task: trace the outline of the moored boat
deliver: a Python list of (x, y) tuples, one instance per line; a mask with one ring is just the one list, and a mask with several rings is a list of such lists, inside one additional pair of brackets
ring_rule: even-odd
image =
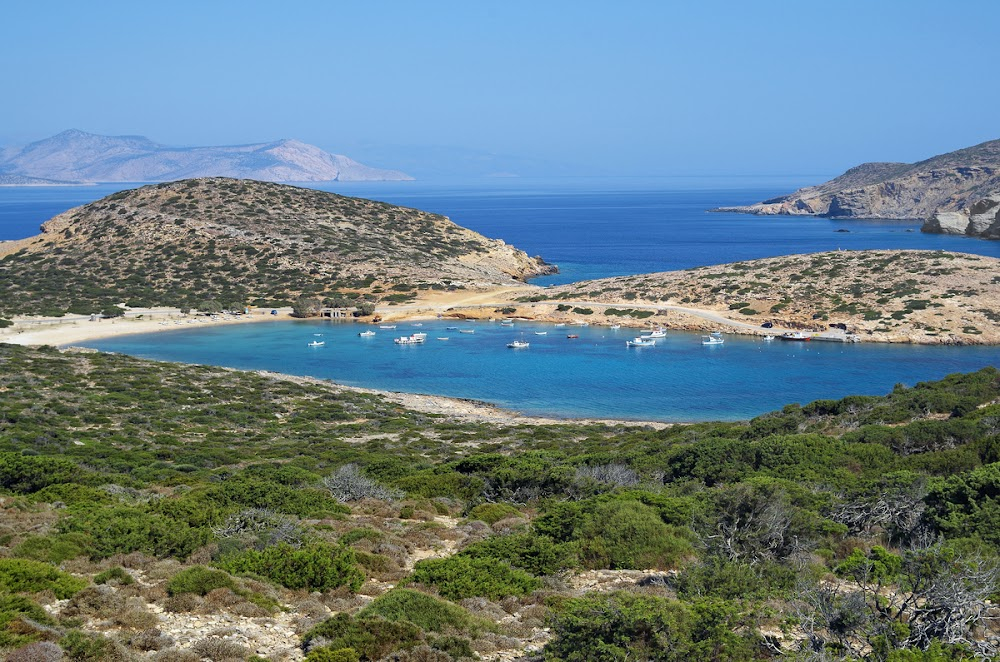
[(421, 344), (425, 342), (426, 338), (426, 334), (414, 334), (410, 336), (402, 336), (394, 339), (394, 344), (404, 345)]
[(368, 330), (361, 332), (357, 335), (360, 337), (372, 337), (376, 335), (376, 332), (371, 330)]
[(579, 335), (577, 334), (568, 334), (567, 337), (567, 339), (575, 339), (579, 338)]
[(308, 346), (313, 347), (317, 347), (325, 345), (325, 341), (313, 341), (309, 343), (308, 342)]
[(637, 337), (631, 340), (627, 340), (626, 343), (627, 347), (631, 347), (654, 346), (657, 342), (653, 339), (645, 339), (641, 337)]
[(811, 335), (804, 333), (800, 331), (795, 331), (793, 332), (786, 332), (779, 337), (783, 340), (792, 341), (811, 341)]
[(529, 347), (530, 343), (526, 341), (520, 340), (516, 340), (506, 344), (507, 348), (520, 349)]
[(720, 345), (724, 344), (724, 338), (721, 337), (721, 333), (715, 332), (708, 336), (702, 336), (702, 345)]

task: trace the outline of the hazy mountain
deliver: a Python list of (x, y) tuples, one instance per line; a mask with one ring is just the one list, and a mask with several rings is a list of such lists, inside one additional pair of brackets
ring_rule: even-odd
[(68, 130), (50, 138), (32, 143), (22, 148), (7, 148), (0, 152), (0, 172), (6, 175), (66, 181), (116, 182), (125, 181), (170, 181), (193, 177), (216, 176), (279, 182), (412, 180), (404, 172), (368, 167), (345, 156), (328, 153), (317, 147), (295, 140), (283, 140), (267, 143), (232, 146), (198, 147), (172, 147), (161, 145), (141, 136), (103, 136), (76, 130)]

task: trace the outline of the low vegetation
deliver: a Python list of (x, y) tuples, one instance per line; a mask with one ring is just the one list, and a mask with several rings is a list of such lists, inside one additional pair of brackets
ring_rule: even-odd
[[(253, 653), (318, 660), (458, 660), (480, 658), (568, 660), (961, 660), (994, 657), (1000, 648), (995, 602), (1000, 586), (1000, 374), (995, 368), (894, 389), (889, 394), (794, 404), (746, 422), (653, 426), (484, 424), (410, 411), (377, 396), (255, 373), (158, 363), (121, 356), (0, 345), (0, 652), (12, 659), (252, 659)], [(212, 625), (197, 631), (193, 618)]]

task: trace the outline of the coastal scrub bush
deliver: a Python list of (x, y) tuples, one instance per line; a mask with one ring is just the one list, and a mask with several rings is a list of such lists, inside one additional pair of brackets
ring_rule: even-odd
[(356, 591), (364, 581), (364, 576), (357, 563), (355, 552), (349, 548), (336, 546), (325, 543), (316, 543), (297, 549), (286, 543), (280, 543), (262, 550), (249, 550), (224, 557), (217, 563), (220, 567), (234, 574), (247, 573), (264, 577), (290, 589), (325, 590), (346, 585), (351, 591)]
[(689, 660), (740, 661), (766, 658), (758, 646), (752, 629), (743, 628), (745, 619), (734, 606), (724, 602), (703, 600), (689, 603), (623, 592), (614, 592), (567, 600), (555, 614), (552, 625), (553, 638), (545, 647), (545, 660), (657, 660), (665, 662), (680, 662)]
[(58, 523), (60, 533), (82, 533), (87, 535), (89, 542), (88, 549), (91, 558), (96, 559), (139, 551), (158, 556), (172, 556), (183, 559), (210, 540), (211, 530), (206, 527), (192, 527), (185, 522), (140, 508), (124, 507), (101, 507), (87, 510), (77, 509)]
[[(315, 626), (303, 636), (303, 647), (309, 650), (310, 660), (338, 659), (319, 652), (324, 650), (334, 653), (347, 649), (352, 650), (357, 654), (357, 659), (367, 662), (374, 662), (396, 651), (410, 649), (425, 642), (424, 632), (416, 625), (407, 621), (390, 621), (379, 617), (357, 618), (345, 613), (340, 613)], [(322, 642), (322, 647), (314, 647), (316, 642)]]
[(446, 601), (411, 589), (397, 588), (380, 596), (358, 613), (357, 617), (361, 619), (377, 616), (390, 621), (407, 621), (415, 624), (425, 631), (436, 632), (460, 632), (475, 635), (485, 629), (490, 629), (491, 623), (485, 620), (474, 616), (461, 606)]
[(73, 462), (65, 459), (41, 456), (28, 456), (17, 453), (0, 453), (0, 488), (23, 494), (30, 494), (52, 484), (76, 482), (81, 476), (81, 469)]
[(598, 504), (587, 516), (575, 533), (580, 545), (580, 557), (583, 566), (589, 568), (629, 569), (668, 568), (674, 567), (682, 558), (692, 553), (691, 544), (679, 528), (665, 524), (655, 509), (637, 501), (623, 501), (617, 500)]
[(27, 536), (13, 551), (13, 556), (57, 564), (67, 560), (75, 558), (86, 551), (88, 540), (84, 534), (52, 534), (44, 536)]
[(65, 599), (71, 597), (86, 586), (87, 582), (59, 570), (46, 563), (24, 559), (0, 559), (0, 593), (36, 592), (50, 590), (60, 599)]
[(114, 582), (120, 585), (129, 585), (134, 584), (135, 580), (125, 569), (120, 566), (116, 566), (100, 573), (94, 577), (94, 583), (99, 585)]
[(522, 516), (522, 513), (515, 507), (505, 503), (484, 503), (478, 505), (469, 511), (468, 518), (474, 520), (479, 520), (491, 525), (502, 519)]
[(392, 501), (402, 498), (403, 492), (385, 487), (361, 473), (360, 468), (355, 464), (351, 463), (340, 467), (331, 474), (322, 480), (322, 484), (334, 499), (341, 502), (350, 502), (365, 499), (373, 499), (387, 501)]
[(477, 559), (492, 559), (495, 563), (508, 562), (513, 566), (527, 571), (535, 575), (551, 575), (566, 569), (579, 567), (579, 544), (571, 542), (556, 543), (549, 536), (532, 533), (519, 533), (500, 536), (492, 536), (465, 548), (459, 555)]
[(44, 609), (34, 602), (23, 596), (0, 593), (0, 647), (13, 647), (26, 644), (38, 638), (37, 634), (19, 633), (10, 627), (12, 623), (20, 619), (25, 618), (40, 624), (51, 625), (53, 622)]
[(200, 566), (193, 566), (177, 573), (167, 582), (167, 593), (172, 596), (188, 593), (204, 596), (211, 591), (220, 588), (236, 589), (236, 584), (230, 575), (222, 571)]
[(519, 596), (524, 595), (540, 587), (540, 581), (531, 575), (497, 559), (489, 558), (474, 558), (460, 555), (447, 558), (427, 559), (417, 563), (412, 574), (405, 582), (426, 584), (437, 588), (441, 595), (452, 600), (457, 600), (481, 596), (496, 600), (508, 596)]

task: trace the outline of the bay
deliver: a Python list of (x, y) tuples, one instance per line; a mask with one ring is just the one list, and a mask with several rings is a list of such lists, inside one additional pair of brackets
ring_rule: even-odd
[[(454, 321), (399, 323), (395, 331), (325, 319), (212, 326), (206, 324), (155, 333), (86, 342), (85, 346), (155, 359), (278, 372), (329, 379), (339, 383), (391, 391), (416, 392), (482, 400), (527, 414), (560, 417), (585, 417), (672, 421), (733, 420), (748, 418), (792, 403), (857, 394), (884, 394), (897, 383), (911, 384), (960, 371), (971, 371), (995, 363), (1000, 353), (995, 347), (922, 346), (817, 342), (798, 343), (727, 336), (723, 346), (703, 346), (699, 334), (672, 332), (653, 347), (627, 348), (624, 342), (635, 335), (634, 330), (518, 323), (511, 329), (494, 322), (458, 323), (459, 329), (474, 330), (475, 334), (460, 333)], [(391, 338), (420, 331), (429, 334), (424, 345), (399, 346)], [(507, 349), (506, 344), (518, 338), (530, 342), (528, 349)], [(357, 333), (370, 327), (376, 336), (362, 339)], [(308, 346), (312, 341), (323, 341), (320, 347)]]

